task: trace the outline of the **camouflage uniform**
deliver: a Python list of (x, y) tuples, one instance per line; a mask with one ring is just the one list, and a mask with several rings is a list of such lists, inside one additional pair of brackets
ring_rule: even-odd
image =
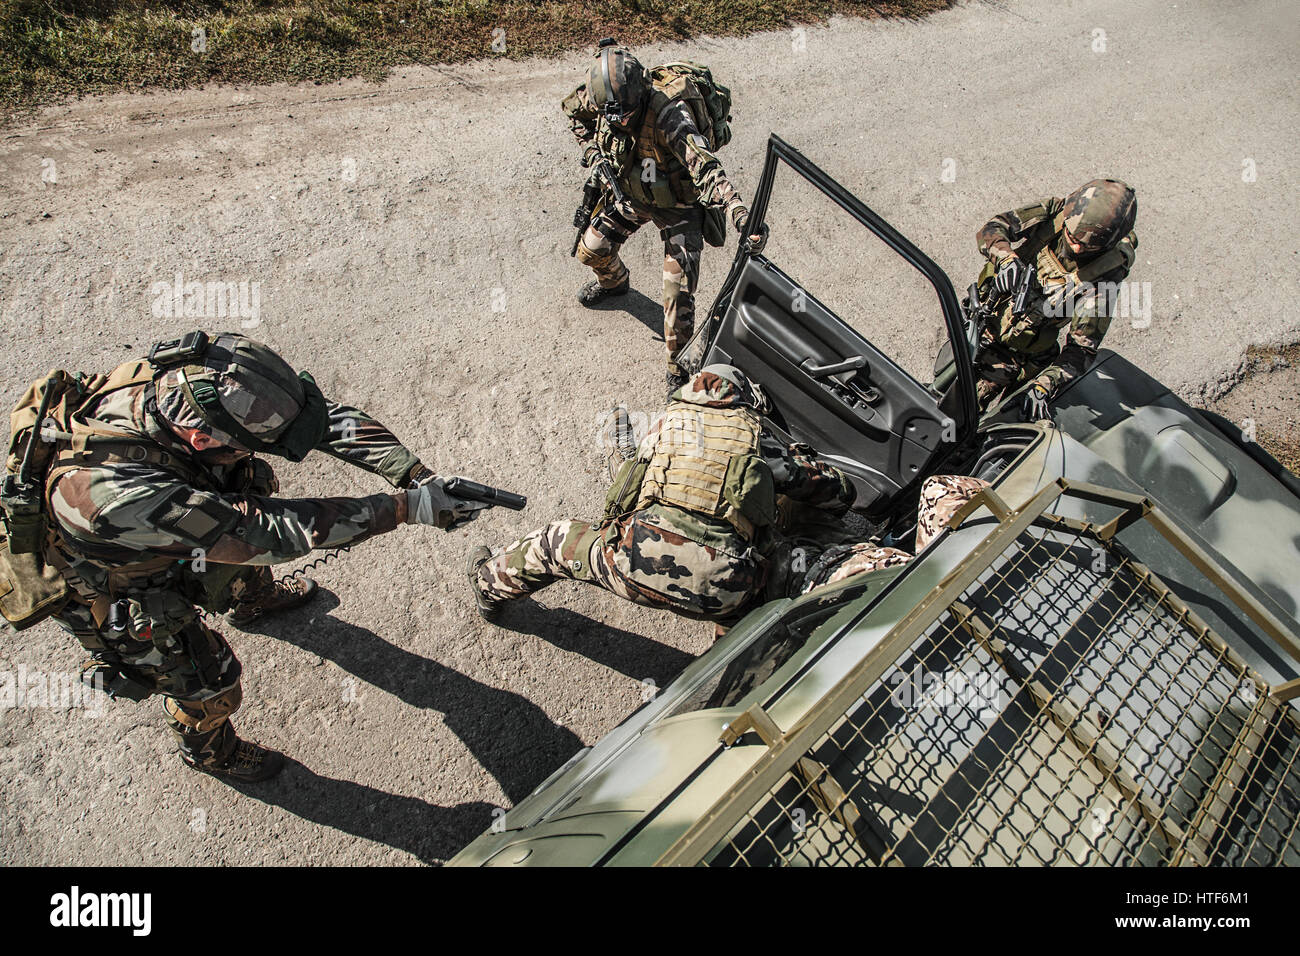
[[(1136, 232), (1129, 231), (1104, 253), (1076, 256), (1065, 243), (1062, 230), (1066, 226), (1076, 238), (1082, 238), (1072, 223), (1072, 208), (1066, 207), (1080, 192), (1066, 199), (1051, 198), (996, 216), (977, 232), (978, 252), (990, 261), (980, 278), (982, 287), (1012, 253), (1012, 243), (1023, 242), (1015, 253), (1025, 264), (1036, 266), (1043, 288), (1035, 288), (1023, 315), (1013, 315), (1009, 295), (998, 310), (998, 327), (985, 326), (976, 360), (980, 405), (987, 408), (1001, 394), (1008, 394), (1031, 381), (1041, 384), (1050, 396), (1085, 372), (1094, 360), (1110, 324), (1113, 299), (1106, 284), (1124, 281), (1135, 258)], [(1068, 326), (1064, 350), (1058, 342), (1060, 328)]]
[[(810, 568), (804, 579), (801, 593), (807, 593), (816, 587), (832, 585), (854, 576), (904, 564), (912, 560), (913, 554), (873, 541), (850, 545), (841, 545), (826, 550)], [(975, 497), (988, 483), (974, 477), (941, 475), (928, 478), (923, 484), (918, 505), (918, 516), (914, 552), (919, 553), (937, 537), (958, 509)]]
[(617, 170), (619, 184), (628, 202), (617, 209), (602, 201), (580, 243), (576, 257), (594, 270), (601, 288), (613, 289), (628, 281), (629, 273), (618, 252), (629, 236), (648, 221), (658, 227), (665, 246), (663, 277), (664, 335), (671, 373), (681, 373), (675, 358), (694, 333), (696, 292), (702, 248), (704, 208), (724, 209), (734, 224), (746, 208), (685, 103), (671, 100), (660, 90), (652, 89), (642, 110), (635, 136), (615, 130), (601, 115), (584, 82), (565, 98), (562, 108), (580, 145), (598, 148)]
[[(240, 665), (226, 640), (201, 619), (199, 608), (220, 611), (271, 583), (270, 565), (297, 559), (317, 549), (349, 545), (396, 528), (398, 500), (387, 493), (358, 498), (275, 499), (278, 482), (265, 461), (249, 456), (231, 465), (207, 462), (166, 425), (160, 407), (169, 407), (172, 422), (186, 417), (175, 397), (175, 370), (140, 384), (113, 390), (77, 415), (105, 433), (122, 436), (124, 449), (140, 448), (141, 460), (93, 454), (79, 462), (55, 462), (45, 489), (55, 537), (46, 555), (73, 587), (74, 599), (54, 619), (95, 656), (86, 666), (114, 668), (133, 683), (132, 698), (159, 693), (186, 760), (200, 767), (222, 764), (238, 742), (229, 719), (241, 702)], [(329, 429), (317, 449), (401, 485), (420, 464), (385, 427), (356, 408), (328, 403)], [(294, 413), (268, 401), (263, 409), (255, 403), (244, 418), (251, 429), (276, 426)], [(127, 598), (130, 622), (116, 630), (109, 625), (109, 607)]]
[[(640, 605), (671, 610), (686, 617), (719, 621), (738, 619), (762, 590), (769, 558), (781, 540), (775, 526), (751, 526), (740, 516), (725, 517), (662, 500), (675, 494), (666, 488), (655, 489), (654, 452), (672, 440), (664, 431), (684, 407), (716, 411), (723, 423), (740, 419), (746, 399), (739, 389), (705, 369), (670, 396), (669, 412), (659, 418), (640, 444), (637, 461), (650, 463), (639, 490), (629, 498), (637, 504), (627, 513), (617, 510), (621, 478), (616, 478), (606, 517), (602, 521), (559, 520), (518, 540), (480, 566), (474, 583), (490, 603), (523, 597), (564, 578), (592, 583)], [(765, 448), (760, 452), (770, 481), (757, 506), (776, 515), (776, 495), (786, 496), (805, 505), (842, 516), (854, 499), (854, 487), (840, 471), (815, 459), (807, 447)]]

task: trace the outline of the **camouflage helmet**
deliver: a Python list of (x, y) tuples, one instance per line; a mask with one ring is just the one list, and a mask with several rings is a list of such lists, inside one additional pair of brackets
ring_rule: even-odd
[(155, 379), (155, 397), (159, 413), (176, 426), (198, 428), (225, 445), (251, 452), (268, 452), (300, 462), (325, 436), (329, 414), (322, 394), (308, 373), (296, 373), (277, 353), (265, 345), (238, 334), (222, 333), (210, 339), (204, 332), (194, 332), (181, 339), (160, 343), (150, 352), (150, 362), (161, 372)]
[(760, 386), (753, 382), (737, 367), (725, 364), (714, 364), (701, 369), (670, 397), (697, 404), (719, 407), (745, 405), (764, 413), (768, 407), (767, 399)]
[(616, 45), (612, 39), (601, 40), (596, 60), (588, 71), (587, 89), (596, 107), (613, 123), (625, 125), (633, 114), (639, 110), (650, 87), (649, 77), (644, 67), (629, 51)]
[(1064, 229), (1075, 242), (1083, 246), (1085, 252), (1099, 252), (1111, 247), (1131, 231), (1135, 222), (1137, 205), (1134, 190), (1120, 180), (1092, 180), (1071, 194), (1066, 200), (1063, 209)]

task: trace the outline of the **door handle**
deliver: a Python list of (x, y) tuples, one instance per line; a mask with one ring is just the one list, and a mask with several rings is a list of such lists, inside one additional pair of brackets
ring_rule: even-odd
[(813, 366), (811, 357), (804, 360), (800, 365), (800, 369), (813, 378), (818, 379), (849, 371), (856, 371), (864, 368), (867, 364), (866, 356), (855, 356), (837, 363), (821, 366)]

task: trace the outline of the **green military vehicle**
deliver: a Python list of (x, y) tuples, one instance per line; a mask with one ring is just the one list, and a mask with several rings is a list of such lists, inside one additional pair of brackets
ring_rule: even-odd
[(914, 561), (758, 607), (653, 699), (595, 745), (580, 752), (450, 862), (456, 865), (783, 865), (1054, 864), (1223, 865), (1300, 863), (1300, 721), (1292, 702), (1300, 693), (1300, 482), (1225, 421), (1192, 409), (1139, 369), (1109, 351), (1055, 399), (1055, 422), (1021, 423), (1009, 412), (978, 416), (964, 312), (946, 276), (929, 258), (797, 151), (773, 136), (752, 215), (764, 223), (778, 168), (831, 201), (923, 277), (936, 296), (946, 332), (946, 366), (924, 385), (791, 278), (770, 256), (741, 250), (693, 347), (697, 364), (731, 361), (763, 385), (774, 407), (765, 424), (775, 435), (808, 442), (854, 478), (861, 518), (900, 541), (910, 532), (920, 481), (935, 473), (975, 474), (992, 482)]

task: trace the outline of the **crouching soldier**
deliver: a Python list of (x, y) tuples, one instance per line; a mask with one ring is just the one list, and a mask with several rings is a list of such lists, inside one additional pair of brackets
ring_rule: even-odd
[(807, 446), (771, 447), (760, 441), (763, 396), (738, 368), (716, 364), (701, 371), (670, 396), (669, 405), (639, 445), (636, 459), (623, 463), (607, 495), (605, 514), (601, 521), (561, 520), (535, 531), (495, 554), (485, 546), (470, 554), (468, 573), (479, 612), (492, 621), (505, 603), (536, 592), (563, 578), (588, 582), (635, 603), (726, 625), (741, 617), (762, 594), (770, 560), (781, 546), (777, 496), (832, 515), (844, 515), (856, 495), (853, 485), (840, 471), (816, 460)]
[[(410, 522), (448, 528), (473, 518), (483, 505), (449, 496), (438, 479), (383, 426), (358, 409), (326, 400), (308, 373), (297, 374), (274, 350), (239, 335), (196, 333), (155, 347), (148, 361), (129, 362), (106, 375), (74, 376), (60, 371), (33, 385), (14, 412), (5, 494), (6, 536), (0, 539), (0, 574), (19, 586), (0, 600), (5, 616), (20, 628), (50, 616), (91, 652), (82, 674), (114, 695), (137, 700), (159, 693), (185, 764), (239, 782), (266, 779), (282, 768), (282, 756), (236, 736), (230, 717), (241, 704), (241, 666), (227, 641), (202, 619), (200, 609), (231, 614), (237, 624), (303, 604), (316, 590), (309, 578), (277, 582), (268, 567), (322, 549), (351, 545)], [(275, 499), (278, 482), (260, 453), (299, 461), (316, 449), (384, 478), (401, 492), (357, 497)]]
[[(978, 252), (989, 260), (978, 280), (982, 299), (991, 302), (995, 320), (984, 327), (976, 358), (977, 390), (981, 408), (989, 408), (999, 399), (1032, 381), (1022, 400), (1022, 414), (1028, 421), (1049, 418), (1048, 403), (1062, 387), (1085, 372), (1094, 360), (1111, 321), (1117, 284), (1126, 278), (1135, 259), (1137, 237), (1133, 230), (1137, 209), (1135, 191), (1119, 180), (1093, 180), (1064, 199), (1054, 198), (996, 216), (977, 233)], [(1019, 310), (1015, 308), (1018, 289), (1026, 278), (1031, 280)], [(1064, 349), (1058, 341), (1061, 328), (1068, 326)]]

